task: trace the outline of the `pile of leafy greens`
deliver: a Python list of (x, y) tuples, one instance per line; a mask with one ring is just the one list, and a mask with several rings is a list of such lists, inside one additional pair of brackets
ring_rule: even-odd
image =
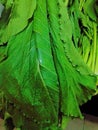
[[(79, 106), (88, 101), (91, 97), (96, 91), (96, 83), (97, 81), (96, 74), (98, 74), (98, 67), (97, 69), (98, 61), (98, 27), (97, 20), (98, 12), (97, 8), (98, 2), (94, 0), (31, 0), (0, 0), (4, 7), (0, 20), (0, 90), (4, 93), (4, 97), (6, 101), (3, 105), (4, 112), (12, 118), (14, 125), (22, 130), (59, 130), (63, 129), (67, 117), (78, 117), (82, 118), (82, 115)], [(11, 129), (9, 125), (8, 124), (7, 129)]]

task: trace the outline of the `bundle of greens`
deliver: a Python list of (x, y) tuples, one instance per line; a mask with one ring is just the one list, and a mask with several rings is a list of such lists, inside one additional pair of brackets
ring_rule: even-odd
[[(80, 7), (76, 10), (81, 14), (78, 16), (75, 14), (79, 21), (79, 25), (77, 25), (78, 29), (77, 29), (78, 31), (79, 37), (79, 41), (77, 44), (75, 41), (75, 44), (77, 48), (82, 56), (85, 62), (96, 75), (98, 75), (98, 66), (97, 68), (98, 64), (98, 18), (97, 20), (98, 12), (98, 0), (86, 0), (86, 2), (85, 2), (82, 0), (81, 0), (79, 6)], [(75, 30), (72, 31), (76, 32), (75, 35), (77, 32)], [(74, 21), (73, 23), (75, 23)]]
[[(79, 106), (88, 101), (91, 97), (96, 91), (96, 82), (97, 80), (96, 75), (93, 70), (97, 67), (98, 61), (96, 59), (98, 55), (97, 50), (97, 19), (97, 14), (94, 9), (89, 16), (89, 6), (95, 5), (95, 2), (92, 0), (84, 2), (83, 0), (36, 0), (1, 0), (0, 2), (4, 5), (4, 9), (1, 16), (0, 23), (0, 90), (4, 93), (4, 97), (6, 101), (4, 109), (7, 116), (5, 119), (9, 116), (13, 121), (15, 127), (21, 130), (59, 130), (63, 129), (65, 124), (68, 117), (83, 117), (79, 108)], [(89, 67), (89, 60), (93, 67), (94, 68)], [(6, 129), (12, 129), (8, 124)], [(88, 32), (93, 35), (93, 40), (91, 35), (89, 35)], [(93, 61), (92, 60), (90, 55), (92, 55)], [(86, 51), (88, 48), (89, 52)], [(85, 19), (87, 18), (89, 22)]]

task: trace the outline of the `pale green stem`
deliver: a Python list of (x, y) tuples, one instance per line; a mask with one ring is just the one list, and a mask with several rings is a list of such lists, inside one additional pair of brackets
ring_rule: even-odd
[(79, 10), (81, 11), (83, 7), (85, 0), (80, 0)]
[(94, 34), (93, 45), (93, 54), (92, 65), (92, 69), (95, 73), (95, 69), (96, 57), (97, 51), (96, 53), (97, 49), (96, 51), (97, 45), (97, 28), (96, 23), (93, 23)]

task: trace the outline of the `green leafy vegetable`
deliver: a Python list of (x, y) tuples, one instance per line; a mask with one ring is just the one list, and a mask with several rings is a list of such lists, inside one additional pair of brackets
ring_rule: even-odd
[[(96, 13), (88, 14), (88, 10), (85, 6), (89, 7), (89, 3), (83, 3), (77, 0), (73, 1), (53, 0), (39, 0), (29, 1), (26, 3), (22, 1), (12, 1), (8, 0), (4, 3), (5, 5), (5, 9), (2, 17), (0, 23), (0, 38), (1, 42), (0, 47), (0, 87), (2, 92), (3, 92), (7, 102), (5, 105), (6, 110), (10, 115), (13, 121), (14, 125), (22, 130), (33, 130), (31, 129), (40, 130), (63, 130), (69, 117), (78, 117), (83, 118), (79, 106), (91, 99), (91, 96), (95, 95), (96, 89), (96, 76), (94, 73), (97, 67), (98, 62), (98, 58), (97, 47), (98, 47), (97, 40), (98, 40), (97, 33)], [(83, 13), (82, 9), (86, 10)], [(92, 59), (93, 63), (90, 63)], [(90, 7), (92, 3), (91, 1)], [(92, 21), (90, 20), (92, 17)]]
[(29, 19), (33, 16), (34, 11), (36, 8), (36, 0), (31, 1), (31, 0), (28, 1), (28, 0), (23, 1), (19, 0), (18, 1), (16, 0), (14, 2), (11, 0), (7, 0), (5, 3), (5, 10), (3, 12), (2, 17), (0, 21), (0, 40), (2, 45), (2, 41), (4, 43), (8, 41), (11, 36), (16, 34), (23, 30), (28, 24)]

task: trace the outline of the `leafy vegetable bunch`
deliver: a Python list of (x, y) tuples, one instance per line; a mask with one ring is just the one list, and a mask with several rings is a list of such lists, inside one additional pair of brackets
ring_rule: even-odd
[(59, 130), (64, 129), (67, 118), (72, 117), (83, 117), (79, 108), (79, 106), (86, 102), (87, 100), (91, 99), (91, 97), (96, 91), (96, 83), (97, 81), (96, 74), (98, 74), (97, 63), (98, 65), (98, 27), (97, 20), (98, 12), (97, 8), (98, 2), (93, 0), (28, 0), (0, 0), (1, 4), (3, 4), (4, 8), (1, 15), (0, 22), (0, 88), (3, 93), (6, 100), (3, 104), (4, 112), (6, 116), (5, 118), (7, 127), (5, 129), (11, 130), (12, 125), (7, 125), (7, 117), (11, 118), (15, 127), (21, 130)]

